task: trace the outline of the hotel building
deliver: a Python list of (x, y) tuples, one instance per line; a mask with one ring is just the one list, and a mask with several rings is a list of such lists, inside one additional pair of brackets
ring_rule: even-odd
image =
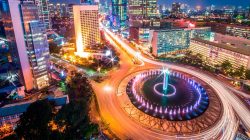
[(94, 45), (100, 43), (100, 34), (98, 18), (98, 5), (75, 5), (73, 6), (74, 20), (75, 31), (76, 41), (77, 53), (81, 53), (83, 52), (85, 47)]
[(225, 61), (226, 60), (227, 60), (232, 64), (234, 68), (238, 68), (242, 66), (243, 66), (248, 69), (250, 69), (250, 52), (249, 48), (243, 47), (237, 47), (229, 45), (227, 45), (219, 43), (212, 42), (196, 38), (194, 39), (192, 39), (190, 45), (189, 50), (193, 52), (195, 54), (201, 54), (204, 58), (205, 61), (212, 66), (219, 65)]

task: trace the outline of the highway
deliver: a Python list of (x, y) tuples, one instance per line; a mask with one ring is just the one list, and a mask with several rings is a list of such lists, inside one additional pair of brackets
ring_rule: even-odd
[[(217, 80), (203, 73), (183, 67), (178, 66), (171, 64), (156, 61), (149, 58), (143, 55), (138, 55), (138, 52), (132, 48), (116, 35), (111, 32), (107, 29), (103, 27), (105, 32), (105, 36), (113, 45), (117, 46), (117, 50), (120, 51), (121, 66), (119, 70), (113, 71), (110, 72), (110, 78), (101, 83), (92, 83), (94, 89), (96, 93), (102, 117), (110, 124), (109, 127), (119, 138), (124, 139), (180, 139), (195, 139), (199, 140), (204, 139), (217, 139), (228, 140), (233, 139), (237, 131), (239, 124), (240, 119), (249, 130), (250, 128), (250, 113), (247, 107), (243, 104), (241, 100), (226, 87), (223, 82)], [(208, 130), (201, 132), (197, 134), (182, 136), (171, 136), (162, 132), (158, 132), (145, 128), (136, 122), (131, 119), (124, 111), (117, 98), (116, 92), (120, 82), (127, 75), (136, 71), (151, 68), (162, 68), (160, 67), (165, 66), (172, 69), (185, 72), (193, 75), (199, 78), (210, 85), (217, 93), (222, 103), (223, 107), (223, 113), (222, 117), (218, 123)], [(144, 64), (139, 66), (133, 64), (131, 60), (131, 55), (141, 60)], [(130, 56), (123, 52), (125, 51), (130, 54)]]

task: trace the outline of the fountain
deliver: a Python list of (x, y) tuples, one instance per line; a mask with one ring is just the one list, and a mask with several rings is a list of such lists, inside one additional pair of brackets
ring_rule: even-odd
[(163, 90), (164, 94), (167, 94), (168, 90), (168, 81), (169, 73), (170, 73), (168, 69), (166, 68), (164, 68), (163, 71), (164, 76), (163, 79)]
[(192, 119), (200, 115), (205, 112), (207, 108), (209, 103), (209, 99), (205, 89), (203, 88), (201, 84), (194, 80), (187, 74), (185, 74), (171, 70), (171, 73), (168, 68), (164, 68), (160, 70), (159, 69), (155, 70), (150, 70), (142, 72), (131, 79), (126, 88), (126, 92), (128, 93), (130, 98), (133, 102), (132, 103), (139, 109), (145, 113), (153, 116), (158, 118), (165, 119), (172, 121), (183, 121)]

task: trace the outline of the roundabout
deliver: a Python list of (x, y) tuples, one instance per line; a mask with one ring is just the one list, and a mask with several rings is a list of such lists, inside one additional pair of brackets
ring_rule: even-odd
[[(250, 128), (249, 113), (248, 109), (236, 95), (232, 92), (230, 87), (215, 77), (207, 74), (202, 71), (188, 67), (159, 61), (155, 60), (150, 57), (143, 54), (139, 55), (137, 51), (132, 48), (118, 36), (113, 33), (106, 28), (103, 28), (107, 39), (122, 52), (120, 57), (121, 59), (121, 65), (120, 69), (112, 72), (109, 79), (100, 84), (94, 84), (98, 99), (101, 115), (110, 124), (110, 128), (120, 139), (154, 139), (158, 140), (165, 139), (191, 139), (195, 140), (208, 139), (216, 139), (227, 140), (235, 138), (240, 122), (244, 124), (248, 129)], [(149, 114), (144, 110), (138, 106), (135, 106), (129, 95), (133, 95), (127, 93), (127, 87), (129, 82), (138, 75), (149, 70), (162, 69), (162, 67), (166, 67), (174, 71), (182, 73), (199, 83), (205, 90), (208, 96), (208, 107), (199, 116), (185, 120), (168, 120), (168, 118), (163, 118)], [(163, 96), (164, 98), (166, 94), (162, 94), (163, 86), (163, 78), (151, 86), (151, 90), (157, 89), (159, 95), (143, 88), (143, 83), (140, 84), (137, 91), (142, 96), (146, 98), (153, 99), (152, 97)], [(129, 60), (133, 59), (135, 57), (143, 63), (140, 65), (136, 65)], [(172, 84), (176, 89), (177, 93), (179, 89), (176, 85)], [(171, 92), (175, 89), (168, 85)], [(153, 93), (151, 98), (146, 92)], [(111, 90), (106, 90), (106, 87), (110, 87)], [(143, 90), (144, 94), (141, 94), (141, 90)], [(154, 87), (156, 83), (160, 83)], [(171, 93), (170, 91), (167, 98)], [(158, 107), (157, 110), (159, 112)]]
[(199, 133), (213, 127), (220, 119), (223, 108), (219, 99), (214, 90), (203, 81), (189, 74), (182, 72), (171, 70), (166, 71), (161, 69), (149, 69), (133, 73), (123, 79), (118, 89), (119, 93), (125, 92), (129, 102), (125, 108), (124, 106), (124, 110), (136, 122), (153, 130), (157, 131), (166, 132), (171, 135), (185, 135)]
[(127, 87), (126, 91), (132, 103), (139, 109), (147, 114), (158, 118), (165, 119), (173, 121), (174, 120), (176, 121), (189, 120), (199, 116), (204, 112), (205, 112), (209, 104), (209, 99), (205, 89), (199, 83), (192, 79), (187, 75), (179, 72), (171, 71), (164, 72), (164, 70), (148, 70), (150, 71), (143, 72), (137, 75), (129, 81)]

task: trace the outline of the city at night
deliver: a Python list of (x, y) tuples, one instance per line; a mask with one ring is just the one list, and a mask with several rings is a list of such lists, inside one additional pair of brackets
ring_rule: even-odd
[(250, 0), (0, 0), (0, 140), (6, 140), (250, 140)]

